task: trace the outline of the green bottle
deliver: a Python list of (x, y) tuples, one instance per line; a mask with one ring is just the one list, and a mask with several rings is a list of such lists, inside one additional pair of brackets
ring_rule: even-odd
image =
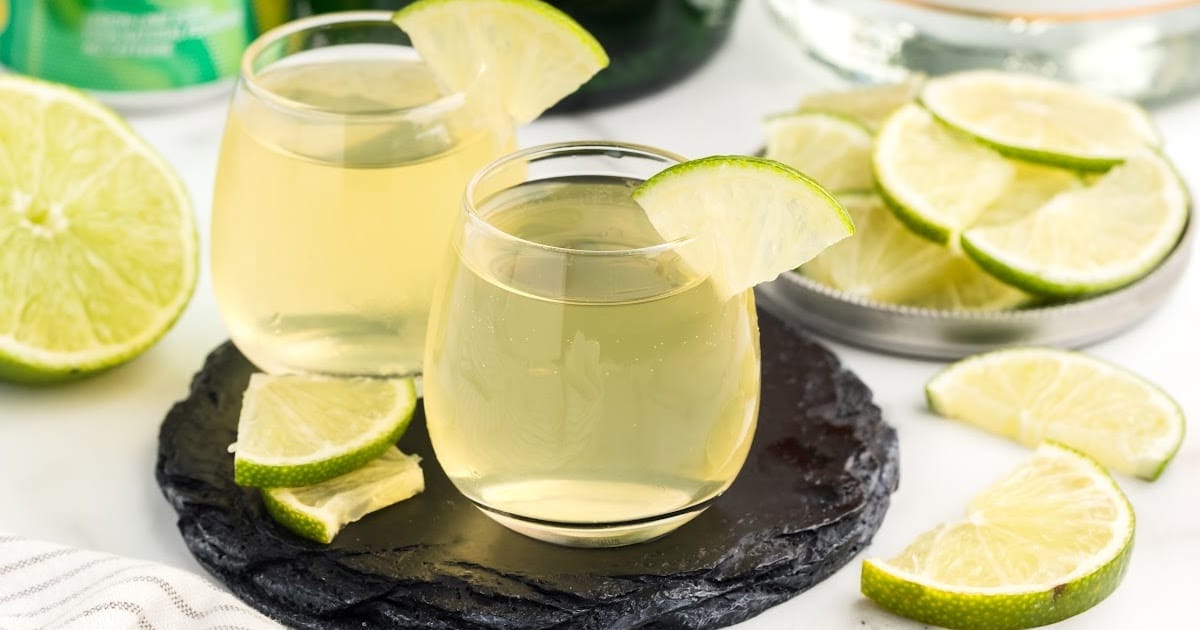
[[(740, 0), (546, 0), (573, 17), (598, 39), (610, 56), (610, 65), (579, 90), (558, 104), (553, 111), (568, 111), (621, 102), (661, 89), (685, 77), (704, 63), (727, 38)], [(345, 10), (370, 9), (396, 10), (413, 0), (299, 0), (296, 4), (297, 15)]]

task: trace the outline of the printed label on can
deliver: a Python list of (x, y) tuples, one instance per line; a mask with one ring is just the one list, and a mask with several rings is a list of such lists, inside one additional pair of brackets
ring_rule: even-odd
[(7, 26), (0, 35), (0, 63), (22, 73), (87, 89), (118, 92), (153, 92), (207, 84), (236, 75), (241, 53), (257, 32), (249, 0), (0, 0), (7, 5)]

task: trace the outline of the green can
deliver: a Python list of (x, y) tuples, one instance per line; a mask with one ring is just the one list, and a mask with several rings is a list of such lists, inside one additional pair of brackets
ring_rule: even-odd
[(237, 74), (241, 53), (260, 31), (283, 19), (286, 14), (287, 0), (0, 0), (0, 62), (13, 71), (85, 89), (118, 106), (165, 106), (198, 97), (223, 89)]

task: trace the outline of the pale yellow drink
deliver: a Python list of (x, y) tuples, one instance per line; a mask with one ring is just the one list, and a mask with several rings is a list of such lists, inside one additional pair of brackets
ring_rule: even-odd
[[(636, 181), (615, 177), (587, 177), (526, 183), (493, 196), (479, 209), (483, 221), (468, 222), (449, 277), (436, 300), (426, 357), (425, 398), (428, 426), (440, 464), (458, 488), (500, 522), (531, 535), (570, 544), (625, 544), (668, 531), (699, 511), (730, 484), (745, 460), (754, 430), (759, 396), (759, 356), (755, 310), (751, 292), (720, 300), (707, 279), (692, 272), (671, 247), (656, 253), (612, 254), (655, 245), (662, 241), (629, 194)], [(626, 537), (631, 526), (682, 514), (666, 527)], [(540, 248), (502, 234), (553, 247)]]
[(512, 126), (466, 95), (443, 97), (429, 72), (408, 47), (380, 45), (352, 45), (318, 49), (291, 55), (260, 72), (236, 93), (226, 128), (215, 192), (212, 229), (213, 284), (223, 317), (238, 348), (260, 367), (271, 372), (395, 375), (419, 373), (432, 290), (466, 182), (477, 169), (512, 147)]

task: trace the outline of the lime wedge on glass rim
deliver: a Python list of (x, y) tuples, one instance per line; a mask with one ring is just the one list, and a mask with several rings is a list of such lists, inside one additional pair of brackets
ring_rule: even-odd
[(301, 536), (323, 543), (329, 543), (346, 524), (359, 520), (365, 515), (416, 495), (424, 490), (424, 479), (419, 456), (405, 454), (392, 446), (364, 465), (352, 471), (316, 484), (294, 488), (263, 488), (262, 495), (266, 509), (276, 521)]
[(874, 194), (842, 194), (839, 199), (850, 214), (857, 230), (854, 235), (833, 245), (799, 268), (801, 274), (824, 285), (863, 299), (884, 303), (945, 310), (998, 310), (1018, 307), (1032, 300), (1032, 296), (1000, 282), (982, 270), (969, 259), (910, 232)]
[(696, 271), (708, 274), (719, 296), (733, 296), (797, 267), (855, 230), (852, 221), (840, 203), (815, 181), (795, 169), (773, 160), (744, 156), (713, 156), (676, 164), (656, 174), (634, 190), (633, 196), (660, 235), (668, 241), (695, 237), (695, 243), (682, 246), (678, 252)]
[(0, 75), (0, 270), (0, 379), (31, 383), (67, 380), (118, 365), (142, 353), (171, 327), (193, 294), (197, 275), (197, 235), (188, 194), (169, 166), (113, 112), (76, 90), (14, 75)]
[(504, 109), (518, 125), (529, 122), (580, 86), (608, 64), (608, 56), (594, 37), (563, 12), (539, 0), (419, 0), (397, 11), (393, 19), (407, 34), (436, 77), (451, 91), (466, 90), (479, 81), (483, 82), (485, 94)]
[(357, 469), (389, 449), (407, 429), (416, 405), (417, 397), (413, 379), (340, 378), (299, 375), (271, 375), (255, 373), (245, 390), (239, 419), (234, 465), (235, 481), (244, 486), (292, 488), (321, 482)]
[(784, 163), (808, 175), (827, 189), (836, 193), (851, 191), (869, 191), (875, 186), (871, 168), (872, 135), (868, 129), (851, 119), (841, 115), (823, 112), (809, 111), (772, 116), (766, 120), (766, 144), (765, 157)]
[(1188, 194), (1181, 181), (1167, 160), (1148, 148), (1137, 151), (1090, 186), (1060, 193), (1032, 212), (1014, 221), (995, 225), (982, 225), (965, 231), (961, 238), (961, 248), (985, 270), (1007, 283), (1035, 293), (1059, 297), (1082, 295), (1119, 288), (1146, 275), (1176, 247), (1188, 220)]
[(1013, 348), (976, 355), (952, 364), (929, 381), (925, 391), (930, 408), (939, 415), (959, 420), (1030, 446), (1049, 439), (1082, 451), (1113, 470), (1151, 480), (1158, 477), (1178, 450), (1184, 437), (1185, 421), (1181, 407), (1159, 388), (1128, 371), (1080, 353), (1046, 348)]
[(1019, 629), (1050, 624), (1083, 612), (1103, 600), (1120, 584), (1132, 552), (1135, 524), (1134, 512), (1122, 491), (1100, 465), (1081, 453), (1053, 443), (1043, 443), (1029, 460), (973, 498), (963, 519), (942, 524), (918, 536), (904, 551), (889, 560), (867, 559), (862, 564), (861, 592), (887, 610), (921, 622), (951, 628)]
[(919, 99), (932, 114), (945, 123), (1014, 158), (1083, 170), (1105, 170), (1121, 162), (1128, 155), (1142, 148), (1160, 146), (1161, 140), (1147, 113), (1132, 102), (1092, 93), (1065, 83), (1033, 75), (978, 69), (931, 79), (922, 87)]

